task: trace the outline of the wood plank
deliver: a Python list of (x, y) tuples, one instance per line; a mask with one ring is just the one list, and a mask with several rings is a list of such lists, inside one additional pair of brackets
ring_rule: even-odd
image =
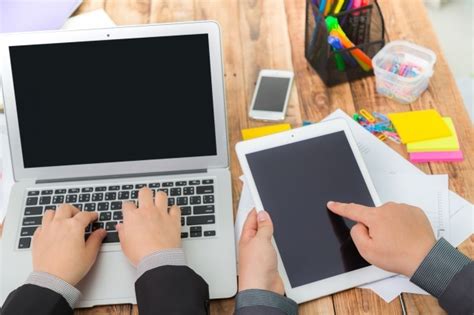
[(361, 314), (402, 314), (402, 311), (399, 299), (394, 299), (391, 303), (387, 303), (371, 291), (366, 289), (353, 289), (345, 291), (333, 295), (334, 307), (336, 311), (336, 314), (354, 314), (352, 315)]
[(106, 0), (105, 7), (107, 12), (115, 23), (119, 25), (127, 25), (142, 24), (149, 23), (150, 19), (150, 12), (151, 0)]
[(104, 9), (105, 7), (105, 0), (83, 0), (83, 2), (73, 14), (74, 15), (76, 15), (80, 14), (99, 9)]

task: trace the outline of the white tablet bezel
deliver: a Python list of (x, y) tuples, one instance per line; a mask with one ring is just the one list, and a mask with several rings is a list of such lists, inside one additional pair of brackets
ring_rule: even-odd
[[(241, 142), (237, 143), (236, 148), (237, 155), (256, 207), (257, 211), (264, 209), (263, 205), (261, 200), (246, 157), (247, 154), (256, 152), (280, 146), (341, 131), (345, 133), (347, 139), (371, 196), (376, 206), (380, 205), (380, 201), (365, 164), (354, 139), (346, 122), (342, 118), (319, 123), (264, 137)], [(310, 283), (305, 285), (292, 288), (284, 266), (282, 262), (277, 243), (273, 240), (278, 255), (278, 265), (280, 274), (282, 278), (287, 296), (299, 303), (301, 303), (347, 289), (388, 277), (394, 274), (380, 269), (374, 266), (370, 266), (344, 273), (328, 278)]]

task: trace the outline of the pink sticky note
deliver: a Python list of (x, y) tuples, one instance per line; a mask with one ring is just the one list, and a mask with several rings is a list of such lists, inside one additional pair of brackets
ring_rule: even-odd
[(410, 153), (410, 161), (415, 163), (434, 162), (446, 162), (463, 161), (463, 156), (462, 151), (459, 150), (457, 151), (432, 152), (420, 152)]

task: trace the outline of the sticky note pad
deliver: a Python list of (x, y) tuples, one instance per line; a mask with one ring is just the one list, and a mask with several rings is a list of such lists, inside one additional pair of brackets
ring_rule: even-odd
[(290, 130), (292, 125), (288, 124), (276, 124), (278, 125), (273, 125), (261, 127), (245, 129), (241, 130), (243, 140), (247, 140), (251, 139), (265, 136), (280, 132)]
[(435, 152), (420, 152), (410, 153), (409, 157), (411, 161), (415, 163), (432, 162), (448, 162), (463, 161), (463, 153), (459, 150), (457, 151)]
[(442, 117), (443, 121), (446, 123), (452, 134), (452, 136), (435, 139), (416, 142), (412, 142), (407, 144), (407, 152), (428, 152), (451, 151), (456, 151), (460, 149), (459, 143), (453, 123), (451, 117)]
[(451, 132), (447, 125), (443, 120), (439, 113), (435, 110), (432, 109), (426, 110), (406, 112), (387, 114), (398, 133), (401, 139), (402, 143), (408, 143), (413, 142), (433, 139), (451, 136)]

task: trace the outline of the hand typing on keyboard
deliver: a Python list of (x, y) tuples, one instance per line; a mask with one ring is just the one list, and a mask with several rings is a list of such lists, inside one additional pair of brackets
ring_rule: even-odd
[(168, 198), (166, 193), (160, 191), (156, 193), (156, 197), (153, 199), (153, 192), (148, 188), (142, 188), (139, 192), (138, 198), (139, 204), (138, 210), (133, 202), (124, 202), (122, 209), (123, 215), (123, 223), (117, 224), (116, 228), (119, 234), (120, 242), (123, 252), (135, 267), (146, 256), (159, 250), (177, 248), (181, 248), (181, 213), (180, 208), (175, 205), (168, 210)]
[(33, 266), (34, 271), (39, 272), (45, 272), (53, 275), (73, 285), (75, 285), (86, 275), (94, 263), (106, 232), (104, 229), (99, 229), (93, 232), (85, 242), (84, 230), (91, 223), (96, 220), (98, 216), (96, 212), (80, 212), (79, 209), (67, 204), (63, 204), (55, 211), (47, 210), (43, 216), (42, 221), (42, 226), (36, 229), (33, 238), (32, 246)]

